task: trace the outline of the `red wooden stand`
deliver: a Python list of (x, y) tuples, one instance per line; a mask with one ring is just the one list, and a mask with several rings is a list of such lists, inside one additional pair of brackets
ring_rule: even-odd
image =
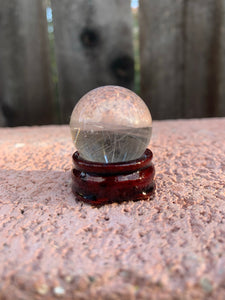
[(131, 200), (136, 201), (149, 199), (154, 194), (155, 186), (154, 178), (155, 170), (152, 160), (153, 153), (147, 148), (145, 152), (139, 159), (120, 163), (98, 163), (84, 160), (80, 157), (78, 152), (73, 153), (73, 161), (74, 167), (72, 170), (72, 190), (78, 200), (94, 205), (102, 205), (108, 203), (119, 202)]

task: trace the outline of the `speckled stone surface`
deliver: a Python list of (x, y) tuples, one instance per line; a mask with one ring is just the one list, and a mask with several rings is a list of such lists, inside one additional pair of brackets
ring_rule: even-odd
[(154, 200), (109, 205), (98, 208), (76, 202), (71, 191), (70, 171), (71, 167), (71, 156), (74, 150), (68, 126), (53, 126), (28, 128), (0, 129), (0, 292), (0, 299), (114, 299), (225, 299), (225, 119), (203, 119), (153, 122), (153, 135), (150, 147), (153, 151), (156, 170), (157, 191)]

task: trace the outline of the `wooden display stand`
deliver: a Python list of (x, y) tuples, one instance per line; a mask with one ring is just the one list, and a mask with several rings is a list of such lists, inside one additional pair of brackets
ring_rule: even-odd
[(154, 179), (155, 169), (152, 161), (153, 153), (147, 148), (145, 152), (139, 159), (126, 162), (118, 163), (98, 163), (84, 160), (80, 157), (79, 152), (75, 152), (72, 157), (74, 166), (72, 170), (72, 190), (78, 200), (94, 205), (101, 205), (109, 203), (133, 200), (134, 201), (150, 199), (155, 190), (155, 184)]

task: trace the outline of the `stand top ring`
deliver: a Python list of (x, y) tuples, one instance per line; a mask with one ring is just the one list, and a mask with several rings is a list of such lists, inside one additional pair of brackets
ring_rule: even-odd
[(151, 150), (150, 149), (146, 149), (143, 155), (139, 158), (138, 159), (125, 162), (113, 163), (105, 163), (93, 162), (85, 160), (81, 158), (78, 151), (75, 152), (72, 157), (73, 161), (73, 163), (76, 169), (83, 172), (109, 175), (112, 174), (128, 173), (148, 167), (151, 163), (153, 155)]

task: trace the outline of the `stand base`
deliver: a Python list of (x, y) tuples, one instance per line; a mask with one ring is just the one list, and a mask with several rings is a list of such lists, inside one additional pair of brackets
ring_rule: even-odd
[(75, 152), (73, 155), (73, 161), (74, 167), (72, 170), (72, 190), (78, 200), (94, 205), (101, 205), (116, 202), (118, 203), (131, 200), (135, 201), (142, 200), (148, 200), (153, 196), (155, 189), (155, 184), (154, 180), (155, 169), (152, 160), (153, 153), (147, 148), (145, 152), (139, 159), (127, 162), (106, 164), (87, 161), (80, 158), (79, 153)]

